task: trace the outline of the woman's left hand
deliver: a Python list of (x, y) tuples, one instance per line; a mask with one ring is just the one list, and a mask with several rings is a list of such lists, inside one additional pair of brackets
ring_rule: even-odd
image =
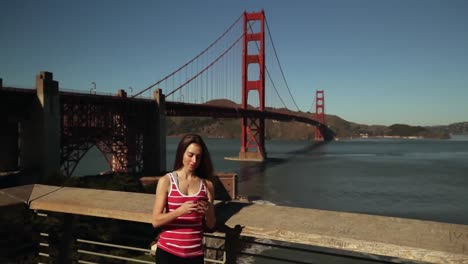
[(212, 203), (207, 200), (199, 200), (197, 203), (197, 212), (203, 214), (204, 214), (212, 207)]

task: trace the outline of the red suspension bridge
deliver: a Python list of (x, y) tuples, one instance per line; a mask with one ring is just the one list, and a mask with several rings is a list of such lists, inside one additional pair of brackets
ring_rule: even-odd
[[(203, 116), (241, 119), (241, 142), (239, 159), (249, 159), (264, 160), (267, 155), (265, 144), (265, 119), (302, 122), (315, 126), (315, 141), (333, 140), (334, 133), (325, 123), (324, 91), (315, 91), (315, 118), (285, 110), (293, 109), (299, 110), (284, 75), (264, 13), (264, 11), (253, 13), (244, 12), (224, 33), (204, 50), (179, 68), (157, 82), (129, 97), (121, 89), (118, 96), (109, 96), (60, 91), (51, 73), (41, 72), (36, 78), (36, 90), (14, 89), (0, 86), (0, 116), (6, 125), (0, 134), (0, 140), (10, 147), (3, 148), (0, 157), (19, 157), (0, 162), (0, 171), (22, 168), (30, 169), (41, 168), (44, 175), (55, 173), (58, 169), (70, 177), (79, 162), (91, 147), (96, 146), (104, 155), (113, 171), (133, 171), (153, 176), (165, 170), (165, 116)], [(273, 54), (272, 63), (267, 65), (267, 54)], [(22, 144), (6, 144), (15, 141)], [(280, 81), (273, 79), (280, 76)]]
[[(241, 145), (239, 159), (266, 159), (265, 138), (265, 119), (272, 119), (284, 121), (296, 121), (310, 124), (316, 127), (315, 134), (315, 141), (331, 140), (335, 134), (325, 125), (324, 96), (323, 90), (316, 91), (315, 102), (316, 110), (314, 119), (294, 114), (286, 114), (276, 109), (281, 108), (289, 110), (292, 103), (299, 112), (298, 107), (287, 82), (277, 54), (264, 12), (252, 13), (244, 12), (224, 33), (198, 55), (170, 74), (131, 97), (138, 97), (155, 88), (162, 88), (167, 94), (167, 114), (175, 116), (202, 116), (242, 118), (241, 129)], [(235, 103), (225, 107), (220, 107), (218, 99), (226, 99)], [(266, 54), (270, 49), (272, 56), (270, 67), (266, 66)], [(281, 80), (276, 82), (273, 76), (280, 76)], [(242, 27), (237, 26), (242, 22)]]

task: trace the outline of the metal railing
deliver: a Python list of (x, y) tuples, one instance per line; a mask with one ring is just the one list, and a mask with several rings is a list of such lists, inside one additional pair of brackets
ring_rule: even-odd
[[(121, 242), (115, 242), (105, 238), (107, 234), (102, 234), (92, 230), (87, 230), (93, 232), (93, 238), (84, 238), (80, 237), (79, 230), (76, 230), (77, 226), (81, 226), (94, 221), (98, 222), (98, 229), (103, 228), (99, 225), (105, 225), (114, 230), (109, 232), (116, 232), (116, 229), (120, 230), (119, 226), (129, 225), (140, 231), (146, 230), (150, 230), (150, 225), (146, 224), (114, 220), (104, 221), (98, 218), (52, 213), (47, 213), (39, 211), (35, 211), (36, 217), (41, 218), (39, 228), (45, 229), (39, 233), (38, 250), (38, 263), (63, 263), (63, 262), (92, 264), (105, 263), (154, 263), (155, 249), (151, 247), (151, 234), (143, 232), (132, 232), (132, 234), (119, 234), (120, 237), (134, 237), (125, 244)], [(221, 259), (215, 259), (208, 257), (204, 258), (206, 263), (226, 263), (226, 254), (224, 250)], [(213, 250), (220, 251), (220, 248), (212, 247), (206, 247), (206, 251)], [(140, 243), (135, 241), (135, 237), (141, 237)], [(64, 245), (69, 246), (68, 250), (63, 250)], [(69, 220), (71, 216), (74, 220)], [(210, 236), (214, 238), (220, 236)]]
[[(87, 264), (110, 263), (155, 263), (155, 251), (151, 247), (152, 235), (144, 230), (151, 231), (151, 226), (147, 224), (116, 220), (65, 214), (35, 211), (36, 216), (41, 219), (40, 227), (45, 229), (39, 232), (40, 239), (38, 257), (38, 263), (82, 263)], [(301, 264), (324, 263), (392, 263), (391, 259), (343, 251), (339, 252), (317, 247), (308, 247), (303, 245), (243, 236), (237, 237), (234, 247), (229, 248), (226, 233), (206, 233), (204, 237), (205, 249), (205, 263), (261, 263), (294, 263)], [(91, 239), (80, 236), (81, 229), (96, 220), (96, 230), (85, 230), (92, 235)], [(131, 234), (120, 232), (129, 227)], [(113, 237), (112, 233), (119, 232), (117, 237)], [(138, 243), (134, 240), (138, 237), (142, 238)], [(231, 259), (236, 262), (229, 261), (228, 255), (231, 255)], [(123, 239), (127, 243), (122, 243)], [(119, 227), (119, 225), (128, 227)]]

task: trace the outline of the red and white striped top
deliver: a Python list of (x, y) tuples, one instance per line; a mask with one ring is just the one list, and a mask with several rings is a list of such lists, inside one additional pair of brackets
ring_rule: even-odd
[[(163, 230), (160, 234), (157, 247), (177, 256), (182, 257), (193, 257), (203, 255), (203, 227), (202, 225), (203, 215), (197, 212), (193, 212), (179, 217), (167, 225), (163, 226)], [(168, 212), (176, 210), (181, 205), (187, 201), (197, 202), (201, 198), (207, 198), (207, 189), (202, 179), (200, 183), (199, 191), (194, 195), (189, 196), (181, 193), (173, 173), (169, 173), (171, 185), (167, 200), (166, 209)]]

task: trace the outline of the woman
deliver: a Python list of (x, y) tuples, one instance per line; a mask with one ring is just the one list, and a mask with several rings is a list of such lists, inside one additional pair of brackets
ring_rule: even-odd
[(167, 174), (160, 179), (157, 186), (152, 217), (152, 224), (154, 228), (163, 227), (157, 244), (156, 259), (156, 264), (172, 263), (203, 263), (204, 255), (202, 242), (203, 236), (203, 221), (210, 230), (215, 226), (216, 219), (213, 205), (214, 195), (214, 187), (211, 179), (213, 175), (213, 167), (210, 155), (205, 144), (199, 135), (188, 134), (181, 139), (177, 149), (173, 172)]

